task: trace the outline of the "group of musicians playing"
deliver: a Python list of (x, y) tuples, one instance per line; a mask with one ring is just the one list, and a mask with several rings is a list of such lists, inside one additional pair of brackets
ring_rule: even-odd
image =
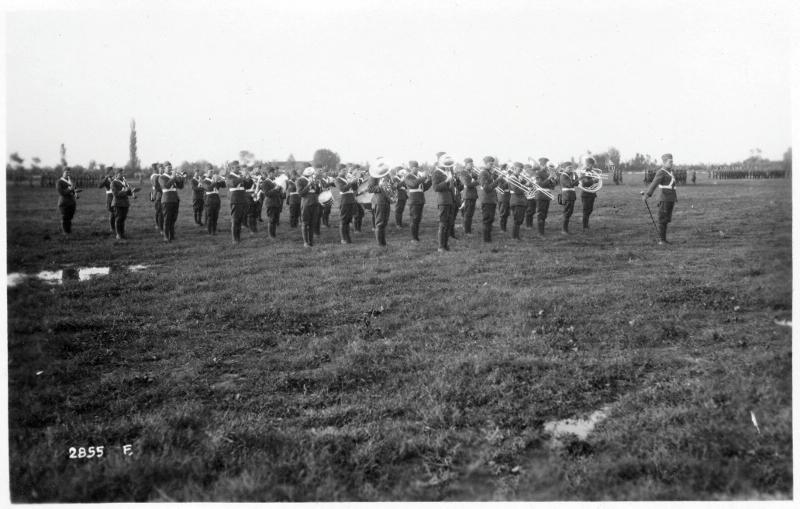
[[(522, 224), (532, 227), (535, 216), (539, 236), (543, 236), (553, 190), (560, 185), (559, 203), (563, 206), (561, 234), (568, 235), (570, 218), (580, 189), (583, 230), (588, 229), (600, 176), (593, 169), (595, 160), (588, 156), (579, 171), (571, 162), (555, 166), (546, 158), (531, 160), (532, 164), (517, 162), (498, 165), (492, 156), (485, 156), (481, 169), (476, 169), (471, 158), (466, 158), (462, 169), (456, 170), (455, 158), (439, 152), (434, 170), (426, 174), (416, 161), (409, 161), (407, 167), (391, 164), (379, 159), (366, 175), (359, 165), (340, 164), (335, 177), (325, 175), (322, 169), (309, 166), (299, 175), (293, 170), (290, 175), (278, 175), (277, 168), (269, 166), (265, 172), (231, 162), (224, 177), (209, 167), (202, 179), (198, 171), (192, 178), (173, 169), (169, 162), (153, 164), (150, 198), (155, 208), (155, 223), (165, 242), (173, 241), (180, 200), (178, 194), (188, 179), (192, 191), (194, 220), (197, 225), (206, 226), (208, 234), (216, 235), (221, 202), (220, 189), (226, 188), (230, 201), (232, 243), (239, 244), (243, 224), (255, 234), (265, 206), (269, 238), (275, 239), (284, 202), (289, 206), (290, 228), (300, 226), (305, 247), (313, 246), (314, 235), (320, 235), (320, 224), (328, 225), (334, 198), (319, 200), (329, 188), (336, 187), (339, 193), (340, 243), (351, 244), (350, 225), (360, 233), (365, 209), (363, 195), (371, 193), (370, 207), (376, 241), (381, 246), (387, 246), (386, 235), (392, 204), (395, 208), (395, 224), (403, 228), (403, 214), (407, 204), (409, 211), (412, 242), (418, 242), (426, 191), (433, 187), (439, 216), (438, 251), (449, 251), (449, 238), (456, 238), (455, 227), (458, 211), (462, 212), (464, 233), (470, 236), (476, 205), (480, 201), (484, 242), (492, 242), (492, 230), (497, 212), (501, 231), (507, 231), (508, 218), (512, 217), (511, 238), (519, 241)], [(135, 199), (138, 189), (126, 182), (124, 167), (110, 171), (100, 184), (106, 191), (110, 227), (118, 241), (125, 242), (125, 224), (131, 197)], [(645, 201), (658, 186), (661, 192), (658, 217), (659, 244), (666, 243), (666, 225), (670, 222), (676, 197), (671, 154), (664, 154), (662, 166), (645, 194)], [(69, 236), (79, 190), (71, 179), (70, 169), (66, 167), (57, 187), (64, 236)]]

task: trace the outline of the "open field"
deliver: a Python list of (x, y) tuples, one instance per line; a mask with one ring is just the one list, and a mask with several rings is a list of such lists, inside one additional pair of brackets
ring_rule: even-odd
[[(742, 499), (792, 497), (791, 330), (775, 321), (791, 320), (791, 193), (789, 180), (707, 182), (700, 174), (698, 186), (680, 187), (668, 247), (655, 246), (653, 227), (638, 194), (642, 183), (606, 184), (596, 202), (591, 231), (580, 233), (580, 202), (568, 239), (558, 234), (560, 206), (553, 203), (544, 242), (524, 227), (519, 244), (496, 228), (492, 246), (481, 244), (479, 213), (474, 236), (451, 242), (452, 253), (437, 255), (434, 199), (429, 195), (419, 246), (408, 243), (409, 230), (388, 229), (389, 249), (378, 249), (368, 225), (350, 247), (338, 244), (337, 213), (312, 250), (303, 250), (300, 232), (290, 230), (285, 209), (276, 242), (267, 241), (265, 222), (256, 237), (244, 232), (241, 247), (230, 246), (227, 198), (223, 197), (219, 236), (210, 238), (192, 223), (190, 193), (183, 190), (176, 242), (164, 244), (154, 229), (150, 201), (134, 201), (128, 221), (129, 243), (118, 245), (111, 240), (101, 189), (83, 192), (73, 226), (76, 239), (59, 241), (55, 190), (7, 187), (8, 271), (32, 273), (66, 267), (149, 265), (141, 272), (112, 271), (108, 276), (54, 286), (31, 278), (8, 290), (11, 492), (14, 501), (166, 501)], [(608, 405), (608, 415), (585, 440), (572, 436), (553, 449), (544, 422), (582, 416)], [(103, 458), (69, 459), (69, 447), (106, 446)]]

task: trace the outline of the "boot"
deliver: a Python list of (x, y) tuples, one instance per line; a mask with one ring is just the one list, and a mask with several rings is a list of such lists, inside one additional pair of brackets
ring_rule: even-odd
[(487, 243), (491, 243), (491, 231), (490, 227), (484, 226), (483, 233), (483, 241)]
[(545, 221), (543, 220), (539, 220), (537, 221), (538, 233), (540, 237), (544, 237), (545, 233)]
[(443, 252), (445, 248), (447, 236), (447, 231), (445, 226), (440, 224), (438, 230), (437, 234), (438, 240), (438, 251)]
[(582, 219), (582, 221), (583, 229), (585, 230), (589, 229), (589, 217), (588, 215), (584, 215)]
[(276, 238), (276, 225), (273, 223), (269, 223), (268, 230), (270, 239), (271, 238)]
[(562, 223), (562, 228), (561, 233), (565, 235), (569, 235), (568, 227), (569, 225), (569, 221), (568, 219), (564, 219)]
[(342, 224), (341, 223), (339, 228), (340, 236), (340, 242), (344, 244), (347, 243), (347, 236), (348, 238), (347, 231), (347, 226)]
[(665, 223), (658, 223), (659, 239), (658, 245), (659, 244), (660, 245), (669, 243), (666, 238), (666, 234), (667, 224)]
[(352, 242), (349, 225), (348, 224), (345, 228), (346, 239), (345, 239), (347, 244), (351, 244)]
[(507, 217), (501, 217), (500, 225), (500, 229), (502, 232), (506, 232), (507, 230)]
[(379, 244), (381, 246), (385, 246), (387, 245), (386, 238), (386, 226), (384, 225), (383, 227), (379, 228), (378, 232)]
[(520, 240), (520, 227), (521, 225), (514, 223), (512, 227), (512, 239)]

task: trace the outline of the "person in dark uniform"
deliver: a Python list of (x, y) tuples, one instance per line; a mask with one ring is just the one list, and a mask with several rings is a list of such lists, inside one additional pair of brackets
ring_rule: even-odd
[(476, 176), (477, 172), (474, 168), (474, 164), (472, 158), (464, 158), (465, 167), (460, 176), (460, 180), (463, 187), (462, 206), (463, 226), (464, 234), (471, 235), (471, 231), (476, 202), (478, 197), (478, 179)]
[(315, 212), (313, 216), (313, 220), (312, 227), (314, 235), (321, 236), (321, 226), (324, 209), (323, 205), (319, 201), (319, 195), (326, 189), (327, 183), (324, 174), (324, 170), (322, 166), (313, 167), (314, 171), (313, 178), (317, 188), (316, 196), (317, 202), (315, 208)]
[[(536, 210), (537, 202), (535, 197), (532, 195), (526, 197), (525, 222), (526, 228), (533, 228), (533, 219), (536, 215)], [(520, 179), (524, 182), (534, 182), (535, 176), (534, 170), (532, 164), (524, 164), (522, 174), (524, 178)]]
[(485, 156), (483, 160), (484, 166), (481, 170), (478, 177), (479, 186), (477, 191), (481, 202), (481, 206), (483, 229), (483, 241), (488, 243), (492, 241), (491, 235), (497, 207), (497, 195), (496, 188), (502, 181), (502, 177), (498, 174), (493, 174), (491, 169), (496, 160), (491, 156)]
[[(255, 209), (257, 222), (264, 222), (262, 216), (264, 205), (266, 198), (264, 182), (262, 177), (262, 181), (256, 192), (254, 197), (255, 203)], [(257, 171), (258, 175), (262, 176), (264, 171), (263, 167), (259, 165)], [(268, 174), (271, 166), (267, 165), (266, 170)]]
[(130, 205), (129, 197), (133, 196), (135, 199), (135, 189), (128, 184), (125, 178), (125, 171), (122, 167), (117, 169), (115, 178), (112, 182), (111, 186), (113, 198), (112, 205), (114, 209), (116, 240), (123, 241), (126, 239), (125, 230), (125, 223)]
[(241, 242), (241, 228), (246, 219), (248, 204), (246, 189), (252, 186), (252, 180), (244, 175), (239, 173), (240, 170), (238, 161), (233, 161), (229, 167), (226, 183), (229, 192), (231, 215), (231, 223), (232, 241), (235, 246)]
[(419, 163), (412, 159), (408, 164), (409, 170), (404, 179), (404, 183), (408, 193), (408, 199), (409, 213), (411, 220), (411, 228), (412, 242), (419, 242), (419, 232), (425, 200), (425, 192), (431, 187), (432, 183), (430, 175), (424, 176), (420, 175)]
[(76, 210), (76, 202), (78, 190), (76, 185), (71, 176), (71, 171), (69, 167), (65, 166), (61, 177), (57, 182), (56, 188), (59, 196), (58, 203), (58, 207), (61, 217), (61, 228), (64, 239), (68, 239), (71, 233), (72, 220)]
[[(375, 223), (375, 235), (378, 245), (383, 247), (387, 245), (386, 238), (386, 229), (390, 215), (391, 202), (388, 194), (386, 188), (394, 185), (394, 176), (390, 173), (392, 169), (386, 161), (379, 161), (375, 170), (371, 169), (368, 192), (373, 193), (372, 200), (372, 210), (374, 211)], [(379, 174), (379, 177), (372, 177), (373, 173)]]
[(267, 178), (263, 180), (260, 191), (264, 194), (266, 206), (266, 211), (268, 222), (268, 236), (273, 239), (276, 238), (277, 227), (279, 222), (283, 199), (283, 191), (281, 187), (277, 185), (274, 181), (276, 177), (277, 168), (270, 166), (267, 171)]
[(403, 216), (408, 198), (408, 193), (405, 181), (405, 177), (407, 173), (405, 169), (402, 169), (393, 177), (397, 193), (397, 196), (395, 206), (395, 223), (397, 228), (402, 228), (406, 226), (403, 222)]
[(569, 222), (574, 210), (574, 206), (577, 196), (576, 191), (579, 181), (574, 165), (568, 164), (565, 171), (561, 172), (559, 176), (559, 181), (561, 188), (561, 202), (563, 206), (562, 223), (562, 234), (569, 235)]
[(451, 210), (451, 217), (450, 226), (448, 230), (449, 236), (457, 240), (458, 238), (455, 233), (456, 220), (462, 204), (461, 194), (463, 189), (463, 185), (461, 181), (455, 173), (455, 166), (453, 166), (453, 178), (451, 183), (453, 198), (453, 206)]
[(221, 206), (219, 194), (219, 189), (226, 187), (224, 179), (218, 175), (213, 173), (209, 164), (205, 177), (202, 181), (202, 185), (205, 195), (206, 222), (208, 234), (216, 236), (218, 219)]
[(164, 163), (165, 169), (165, 173), (159, 177), (159, 182), (162, 192), (162, 210), (164, 221), (164, 242), (171, 242), (175, 237), (175, 226), (178, 215), (180, 199), (178, 195), (178, 190), (183, 188), (184, 182), (184, 175), (179, 174), (172, 169), (171, 163), (168, 161)]
[(163, 236), (163, 227), (164, 221), (163, 214), (162, 201), (163, 193), (160, 184), (160, 177), (165, 171), (164, 165), (160, 163), (153, 163), (152, 167), (153, 171), (150, 178), (152, 186), (151, 196), (151, 200), (154, 204), (155, 214), (155, 222), (156, 228)]
[[(545, 222), (548, 214), (550, 203), (552, 198), (548, 197), (543, 191), (538, 190), (533, 194), (536, 201), (536, 214), (538, 235), (542, 238), (545, 234)], [(540, 167), (535, 173), (534, 179), (540, 189), (553, 190), (558, 182), (556, 177), (551, 177), (548, 168), (548, 164), (550, 169), (554, 169), (554, 167), (547, 158), (539, 158)]]
[[(511, 191), (509, 183), (503, 178), (496, 187), (498, 195), (498, 211), (500, 218), (499, 225), (502, 232), (507, 232), (507, 221), (511, 213), (510, 202)], [(504, 171), (509, 171), (511, 170), (505, 162), (500, 168)]]
[(301, 198), (301, 226), (305, 249), (313, 246), (314, 225), (318, 220), (320, 214), (318, 198), (321, 191), (321, 185), (315, 177), (315, 171), (313, 167), (309, 166), (303, 171), (303, 175), (297, 179), (296, 184), (298, 193)]
[(696, 184), (696, 171), (694, 170), (692, 170), (691, 179), (692, 184)]
[(296, 170), (292, 170), (287, 181), (286, 198), (286, 202), (289, 209), (289, 224), (290, 228), (296, 228), (299, 223), (301, 208), (301, 198), (297, 192), (296, 181), (298, 177), (298, 174)]
[(663, 165), (656, 173), (652, 182), (648, 188), (643, 198), (645, 201), (652, 195), (657, 187), (660, 191), (660, 195), (658, 205), (658, 221), (659, 245), (668, 243), (666, 235), (667, 229), (667, 225), (671, 222), (674, 206), (677, 200), (677, 196), (675, 188), (676, 180), (673, 171), (673, 158), (671, 153), (662, 154), (662, 159)]
[[(589, 228), (589, 218), (593, 210), (596, 196), (596, 192), (591, 192), (586, 189), (597, 183), (598, 179), (584, 173), (579, 179), (579, 187), (581, 191), (582, 211), (582, 223), (584, 231)], [(593, 169), (595, 162), (594, 158), (588, 156), (585, 161), (585, 171), (587, 172)]]
[[(524, 190), (520, 187), (514, 184), (509, 183), (510, 203), (510, 207), (512, 211), (513, 218), (512, 235), (512, 239), (520, 240), (520, 230), (525, 218), (525, 214), (528, 207), (528, 201)], [(522, 180), (521, 176), (523, 168), (523, 164), (515, 161), (511, 174), (519, 180)]]
[(190, 181), (192, 193), (192, 203), (194, 219), (195, 224), (199, 226), (203, 226), (203, 215), (205, 191), (202, 185), (199, 171), (195, 171)]
[[(333, 200), (332, 198), (321, 204), (321, 222), (326, 228), (330, 227), (329, 219), (333, 204)], [(335, 178), (332, 178), (327, 175), (323, 174), (320, 179), (323, 190), (324, 191), (336, 186)], [(320, 232), (315, 232), (318, 234)]]
[(106, 195), (106, 207), (109, 213), (109, 221), (111, 232), (115, 234), (115, 223), (114, 210), (112, 205), (113, 197), (111, 189), (111, 183), (114, 179), (114, 169), (110, 167), (106, 169), (107, 174), (100, 180), (99, 188), (104, 188)]
[(455, 188), (453, 170), (455, 163), (454, 159), (446, 153), (441, 153), (437, 161), (437, 165), (432, 176), (432, 185), (437, 197), (437, 205), (439, 212), (438, 247), (438, 252), (449, 251), (448, 242), (450, 235), (449, 230), (452, 224), (451, 219), (454, 215), (454, 202), (453, 197)]
[(357, 204), (355, 200), (355, 193), (359, 187), (358, 179), (349, 174), (347, 165), (343, 164), (339, 166), (339, 173), (335, 180), (335, 183), (340, 194), (340, 241), (343, 245), (352, 243), (350, 235), (350, 224), (356, 212)]
[[(365, 214), (365, 208), (362, 204), (358, 202), (358, 198), (356, 198), (356, 207), (353, 220), (353, 231), (360, 234)], [(354, 164), (352, 168), (352, 173), (357, 177), (359, 188), (366, 180), (363, 170), (360, 165)], [(358, 196), (359, 192), (355, 192), (356, 196)]]
[(243, 174), (248, 180), (248, 187), (245, 188), (245, 197), (247, 205), (247, 209), (245, 215), (245, 222), (252, 235), (257, 233), (257, 220), (256, 201), (255, 197), (261, 182), (261, 176), (249, 166), (246, 170), (243, 170)]

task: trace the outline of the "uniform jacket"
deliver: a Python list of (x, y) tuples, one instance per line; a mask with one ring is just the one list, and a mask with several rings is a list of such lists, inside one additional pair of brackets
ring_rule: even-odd
[(58, 206), (70, 206), (76, 204), (75, 196), (73, 190), (75, 186), (74, 181), (67, 181), (62, 177), (57, 182), (57, 190), (59, 195)]
[(336, 177), (335, 182), (336, 186), (340, 193), (340, 205), (346, 205), (356, 203), (355, 198), (355, 193), (358, 188), (358, 181), (356, 180), (350, 183), (345, 179), (341, 177)]
[(129, 197), (132, 193), (132, 189), (128, 187), (127, 182), (115, 178), (111, 184), (112, 196), (113, 194), (112, 207), (118, 207), (125, 208), (129, 207)]
[[(538, 186), (545, 189), (554, 189), (557, 182), (554, 178), (550, 178), (548, 171), (545, 169), (541, 169), (535, 173), (535, 181)], [(534, 194), (534, 198), (538, 200), (549, 199), (545, 194), (537, 190)]]
[(655, 176), (647, 191), (647, 196), (650, 197), (653, 193), (657, 186), (660, 190), (660, 201), (665, 202), (677, 202), (677, 195), (675, 189), (675, 182), (674, 174), (665, 168), (662, 167), (657, 171)]
[(304, 207), (318, 204), (318, 195), (322, 192), (322, 187), (317, 180), (301, 176), (296, 180), (297, 191), (301, 199), (301, 205)]
[[(182, 189), (184, 182), (182, 177), (176, 176), (172, 177), (163, 174), (158, 177), (158, 181), (162, 190), (162, 203), (178, 203), (180, 200), (177, 190), (178, 189)], [(175, 191), (169, 191), (169, 189), (176, 189)]]
[(572, 171), (568, 172), (562, 172), (559, 177), (559, 181), (562, 191), (562, 201), (576, 201), (576, 191), (579, 181), (576, 173)]
[(519, 187), (513, 184), (509, 183), (510, 203), (511, 207), (518, 206), (527, 206), (527, 199), (525, 195), (525, 191)]
[(368, 192), (373, 193), (372, 202), (373, 207), (377, 207), (381, 205), (386, 206), (386, 207), (390, 206), (390, 202), (389, 198), (383, 191), (380, 184), (382, 179), (378, 179), (370, 176), (368, 187)]
[(471, 174), (465, 171), (460, 177), (460, 181), (464, 188), (463, 197), (464, 200), (476, 200), (478, 197), (478, 179), (474, 178)]
[(408, 197), (407, 190), (404, 179), (401, 179), (394, 176), (394, 180), (397, 191), (397, 202), (403, 202), (407, 201)]
[(497, 184), (496, 189), (499, 189), (503, 191), (500, 197), (500, 202), (506, 204), (510, 203), (510, 185), (505, 179), (501, 179), (499, 183)]
[(301, 199), (297, 193), (297, 189), (296, 180), (287, 180), (286, 196), (287, 206), (295, 203), (300, 203)]
[[(425, 204), (425, 193), (432, 185), (432, 180), (429, 178), (425, 178), (409, 173), (404, 177), (404, 183), (408, 191), (408, 205), (415, 205)], [(420, 191), (413, 191), (411, 190), (422, 190)]]
[(218, 189), (226, 187), (225, 181), (221, 180), (214, 182), (213, 178), (205, 177), (202, 181), (202, 186), (205, 193), (210, 194), (214, 194), (218, 195)]
[(227, 177), (226, 182), (229, 192), (230, 204), (248, 204), (246, 189), (252, 186), (252, 181), (249, 177), (245, 177), (234, 172), (230, 172)]
[(478, 194), (482, 204), (497, 204), (497, 194), (496, 189), (500, 182), (500, 178), (495, 179), (487, 168), (483, 168), (480, 172), (478, 177), (478, 181), (480, 185), (478, 189)]
[(437, 167), (433, 172), (432, 179), (432, 185), (437, 197), (437, 205), (454, 205), (454, 200), (453, 181), (457, 179), (452, 179), (447, 182), (448, 173)]
[(266, 208), (275, 207), (282, 208), (283, 196), (283, 190), (270, 179), (265, 179), (261, 185), (261, 189), (264, 193), (266, 197), (265, 204)]
[(193, 177), (190, 181), (191, 185), (192, 193), (192, 197), (193, 201), (203, 201), (205, 193), (204, 187), (202, 185), (200, 180)]

